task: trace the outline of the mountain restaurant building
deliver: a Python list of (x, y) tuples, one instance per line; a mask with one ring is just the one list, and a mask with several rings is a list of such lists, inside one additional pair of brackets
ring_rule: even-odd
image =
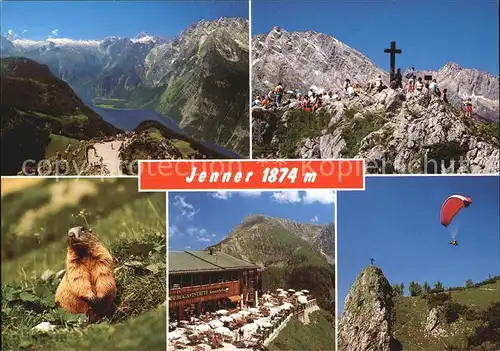
[(261, 290), (261, 267), (213, 249), (203, 251), (172, 251), (168, 252), (169, 292), (169, 318), (180, 320), (197, 317), (206, 312), (214, 312), (220, 309), (234, 309), (240, 304), (250, 306), (255, 306)]

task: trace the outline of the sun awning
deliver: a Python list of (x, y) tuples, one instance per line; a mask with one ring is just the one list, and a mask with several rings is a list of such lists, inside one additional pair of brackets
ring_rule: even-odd
[(232, 295), (234, 296), (229, 296), (228, 298), (231, 302), (235, 303), (241, 301), (241, 296), (239, 295)]

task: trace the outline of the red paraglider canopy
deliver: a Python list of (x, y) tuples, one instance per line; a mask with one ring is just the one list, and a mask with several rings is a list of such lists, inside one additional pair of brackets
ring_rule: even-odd
[(446, 227), (450, 224), (453, 219), (463, 207), (468, 207), (472, 202), (471, 198), (460, 195), (451, 195), (444, 201), (441, 207), (440, 214), (440, 220), (442, 225)]

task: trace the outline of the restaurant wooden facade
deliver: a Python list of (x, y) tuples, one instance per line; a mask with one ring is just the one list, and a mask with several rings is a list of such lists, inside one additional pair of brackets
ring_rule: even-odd
[(168, 262), (169, 278), (169, 318), (180, 320), (194, 316), (198, 317), (203, 313), (215, 311), (221, 309), (233, 309), (240, 303), (244, 305), (251, 306), (255, 304), (257, 297), (261, 292), (261, 270), (259, 266), (213, 249), (202, 251), (195, 251), (169, 252)]

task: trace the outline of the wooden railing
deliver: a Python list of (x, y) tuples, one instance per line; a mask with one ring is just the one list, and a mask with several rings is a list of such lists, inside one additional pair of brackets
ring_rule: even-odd
[(284, 324), (288, 323), (292, 316), (297, 315), (304, 312), (308, 308), (317, 305), (316, 299), (312, 299), (307, 302), (291, 308), (287, 314), (277, 318), (270, 322), (274, 325), (270, 328), (266, 328), (263, 332), (262, 337), (262, 342), (265, 343), (274, 333), (278, 329)]

